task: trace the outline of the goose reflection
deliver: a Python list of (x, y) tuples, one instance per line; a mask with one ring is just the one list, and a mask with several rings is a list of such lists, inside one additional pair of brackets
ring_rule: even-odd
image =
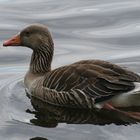
[[(30, 120), (30, 122), (34, 124), (34, 125), (51, 128), (56, 127), (59, 123), (76, 124), (87, 124), (102, 125), (109, 124), (113, 123), (117, 125), (127, 125), (137, 123), (137, 121), (121, 113), (113, 111), (103, 110), (97, 111), (99, 110), (95, 110), (79, 109), (69, 108), (59, 107), (45, 103), (40, 100), (33, 97), (31, 97), (31, 103), (35, 111), (33, 111), (27, 110), (28, 113), (32, 113), (35, 114), (35, 118)], [(135, 110), (137, 109), (136, 107)], [(127, 109), (129, 109), (128, 107)]]
[(40, 137), (35, 137), (33, 138), (29, 139), (31, 140), (48, 140), (48, 139)]

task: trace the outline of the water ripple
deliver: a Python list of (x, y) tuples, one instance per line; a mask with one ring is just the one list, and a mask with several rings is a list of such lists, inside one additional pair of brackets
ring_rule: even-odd
[(26, 109), (32, 109), (29, 99), (26, 96), (24, 89), (23, 79), (29, 65), (31, 50), (24, 48), (16, 47), (6, 48), (2, 48), (2, 42), (18, 32), (24, 27), (33, 23), (39, 23), (46, 24), (52, 32), (55, 45), (55, 55), (53, 61), (53, 68), (62, 65), (72, 63), (78, 60), (85, 59), (94, 59), (92, 58), (108, 60), (133, 70), (134, 71), (140, 73), (140, 46), (139, 48), (140, 40), (140, 2), (137, 0), (99, 0), (65, 0), (61, 1), (55, 0), (30, 0), (26, 1), (16, 0), (0, 0), (0, 44), (0, 104), (1, 108), (0, 113), (0, 139), (6, 140), (9, 139), (13, 140), (18, 139), (24, 140), (39, 136), (52, 140), (56, 139), (63, 140), (77, 139), (78, 140), (92, 139), (99, 140), (97, 139), (111, 140), (112, 138), (116, 140), (123, 139), (131, 140), (132, 139), (139, 140), (139, 131), (140, 127), (139, 124), (130, 126), (122, 126), (110, 125), (104, 126), (80, 125), (61, 123), (55, 128), (49, 129), (31, 125), (30, 120), (34, 118), (33, 114), (26, 113)]

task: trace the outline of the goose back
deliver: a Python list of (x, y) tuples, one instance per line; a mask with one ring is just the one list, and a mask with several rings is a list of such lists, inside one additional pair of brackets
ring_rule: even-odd
[[(89, 103), (91, 100), (95, 103), (102, 102), (105, 100), (108, 100), (114, 96), (131, 90), (135, 88), (134, 82), (139, 82), (140, 80), (140, 76), (121, 67), (105, 61), (95, 60), (84, 60), (86, 61), (81, 61), (71, 64), (71, 65), (58, 68), (48, 73), (45, 77), (43, 84), (44, 90), (45, 88), (48, 90), (55, 91), (55, 92), (51, 94), (50, 98), (54, 99), (53, 98), (53, 96), (60, 96), (60, 98), (64, 101), (65, 101), (67, 97), (65, 96), (69, 96), (69, 99), (73, 98), (74, 101), (75, 99), (75, 103), (79, 101), (80, 99), (82, 103), (86, 98), (86, 100), (90, 100)], [(73, 94), (72, 91), (76, 91)], [(48, 95), (47, 99), (50, 97)]]

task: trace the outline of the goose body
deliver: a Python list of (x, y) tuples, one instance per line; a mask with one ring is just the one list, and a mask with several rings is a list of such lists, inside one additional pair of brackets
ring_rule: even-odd
[(27, 91), (33, 96), (40, 99), (45, 102), (60, 106), (79, 108), (100, 108), (104, 107), (108, 103), (114, 107), (119, 107), (140, 106), (140, 95), (139, 90), (140, 76), (137, 74), (132, 72), (112, 63), (100, 60), (85, 60), (74, 63), (70, 65), (60, 67), (51, 71), (51, 65), (53, 54), (54, 46), (53, 41), (51, 35), (46, 26), (42, 25), (35, 24), (28, 27), (21, 31), (20, 34), (5, 42), (4, 41), (4, 46), (25, 46), (32, 49), (33, 53), (31, 59), (30, 66), (29, 70), (26, 75), (24, 81)]

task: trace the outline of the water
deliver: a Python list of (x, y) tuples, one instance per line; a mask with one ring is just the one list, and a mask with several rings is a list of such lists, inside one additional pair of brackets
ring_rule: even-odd
[[(69, 140), (73, 139), (78, 140), (100, 140), (139, 140), (140, 124), (124, 125), (117, 125), (114, 123), (104, 123), (107, 125), (100, 125), (94, 120), (95, 115), (90, 112), (81, 113), (74, 110), (68, 112), (65, 110), (58, 108), (48, 108), (45, 115), (38, 114), (34, 115), (28, 110), (34, 110), (32, 105), (24, 90), (23, 78), (28, 68), (31, 53), (31, 49), (14, 47), (8, 48), (2, 48), (2, 42), (18, 32), (27, 25), (34, 23), (38, 23), (47, 24), (53, 35), (55, 46), (55, 55), (53, 61), (53, 68), (83, 59), (100, 59), (107, 60), (128, 68), (138, 73), (140, 72), (140, 24), (140, 1), (136, 0), (91, 0), (65, 0), (61, 1), (55, 0), (30, 0), (26, 1), (16, 0), (11, 1), (9, 0), (0, 0), (0, 59), (0, 118), (0, 140), (28, 140), (32, 138), (39, 140), (37, 137), (45, 138), (49, 140)], [(43, 104), (38, 103), (43, 109)], [(88, 115), (81, 116), (86, 113)]]

